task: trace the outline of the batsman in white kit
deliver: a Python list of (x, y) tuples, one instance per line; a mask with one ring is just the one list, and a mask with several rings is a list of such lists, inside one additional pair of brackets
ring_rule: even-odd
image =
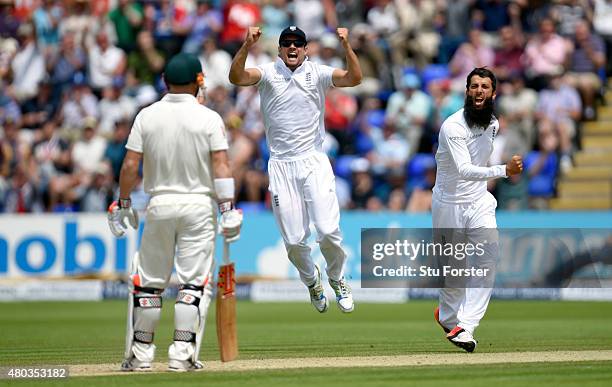
[[(439, 134), (439, 146), (436, 154), (437, 170), (436, 182), (433, 190), (432, 211), (434, 238), (444, 241), (449, 233), (460, 233), (471, 243), (485, 242), (484, 254), (476, 258), (479, 266), (493, 270), (498, 255), (497, 228), (495, 213), (497, 201), (487, 189), (487, 180), (520, 174), (523, 168), (521, 155), (515, 155), (504, 165), (487, 166), (493, 147), (493, 141), (499, 129), (499, 123), (493, 113), (496, 90), (496, 79), (494, 74), (486, 68), (475, 68), (467, 77), (465, 107), (447, 118), (442, 125)], [(449, 341), (468, 352), (473, 352), (477, 343), (473, 336), (475, 330), (486, 311), (491, 295), (493, 274), (487, 285), (466, 283), (460, 287), (445, 286), (440, 290), (439, 305), (435, 310), (434, 317), (444, 330)]]
[(212, 296), (213, 257), (217, 230), (217, 205), (222, 213), (220, 227), (228, 243), (239, 239), (242, 213), (233, 208), (234, 184), (227, 156), (228, 143), (222, 118), (215, 112), (200, 104), (196, 98), (198, 91), (203, 88), (204, 78), (200, 62), (195, 55), (177, 54), (167, 63), (163, 77), (170, 91), (159, 101), (141, 110), (136, 117), (126, 146), (128, 150), (121, 169), (119, 200), (111, 205), (108, 214), (109, 227), (116, 237), (124, 236), (127, 227), (125, 220), (134, 228), (138, 228), (138, 216), (131, 206), (130, 194), (136, 183), (140, 161), (143, 160), (143, 177), (145, 190), (151, 197), (146, 213), (146, 226), (143, 233), (140, 249), (132, 261), (125, 355), (122, 371), (149, 371), (155, 355), (154, 333), (160, 319), (162, 303), (161, 294), (167, 286), (174, 266), (179, 285), (174, 311), (174, 339), (168, 351), (169, 361), (168, 368), (172, 371), (189, 371), (203, 368), (198, 359), (208, 307)]
[(257, 42), (262, 32), (259, 27), (250, 27), (244, 43), (235, 56), (230, 69), (229, 79), (234, 85), (245, 86), (256, 85), (260, 95), (260, 101), (270, 153), (269, 170), (269, 190), (272, 196), (272, 208), (290, 260), (298, 270), (301, 280), (309, 289), (311, 301), (316, 310), (322, 313), (328, 309), (328, 302), (323, 289), (320, 268), (313, 263), (307, 241), (310, 234), (309, 228), (311, 219), (317, 231), (319, 246), (327, 264), (326, 271), (331, 286), (335, 293), (339, 309), (346, 313), (352, 312), (354, 308), (351, 290), (343, 275), (346, 255), (342, 247), (342, 237), (339, 225), (340, 213), (335, 188), (335, 179), (330, 162), (322, 148), (325, 133), (324, 122), (325, 93), (329, 87), (349, 87), (359, 85), (362, 75), (358, 59), (348, 42), (348, 29), (337, 28), (337, 35), (345, 50), (347, 66), (346, 70), (313, 63), (306, 57), (308, 49), (305, 33), (295, 25), (282, 30), (279, 38), (278, 57), (276, 61), (253, 68), (244, 68), (249, 48)]

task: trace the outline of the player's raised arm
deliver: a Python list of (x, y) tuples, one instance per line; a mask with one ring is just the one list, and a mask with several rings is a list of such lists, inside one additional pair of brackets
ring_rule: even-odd
[(357, 55), (356, 55), (351, 46), (348, 39), (348, 35), (349, 33), (347, 28), (336, 28), (337, 35), (346, 53), (346, 57), (347, 69), (335, 69), (332, 75), (332, 80), (335, 87), (352, 87), (360, 84), (362, 79), (362, 73)]
[(232, 62), (229, 75), (229, 79), (232, 84), (240, 86), (248, 86), (256, 84), (261, 78), (261, 73), (258, 69), (252, 68), (245, 69), (245, 65), (249, 50), (259, 39), (262, 33), (260, 27), (249, 27), (245, 40), (245, 41), (236, 54)]

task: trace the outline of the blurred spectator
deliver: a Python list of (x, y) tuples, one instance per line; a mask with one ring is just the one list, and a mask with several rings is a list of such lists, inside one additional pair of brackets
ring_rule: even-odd
[(388, 211), (395, 212), (404, 212), (406, 208), (407, 200), (406, 195), (404, 190), (399, 188), (394, 189), (390, 192), (389, 197), (387, 204)]
[(113, 185), (113, 180), (108, 166), (104, 163), (100, 163), (95, 169), (91, 178), (86, 183), (79, 186), (75, 193), (76, 196), (79, 203), (79, 211), (84, 212), (104, 212), (112, 202), (114, 200)]
[(79, 137), (80, 133), (74, 137), (73, 132), (80, 132), (81, 128), (85, 125), (85, 119), (89, 117), (98, 118), (98, 99), (92, 92), (90, 88), (86, 83), (82, 75), (78, 74), (75, 77), (72, 89), (64, 93), (60, 110), (60, 114), (58, 118), (63, 130), (67, 133), (68, 137), (74, 139)]
[(555, 28), (553, 20), (549, 18), (544, 18), (539, 25), (539, 33), (530, 38), (525, 49), (524, 64), (528, 81), (527, 85), (532, 88), (538, 91), (546, 87), (546, 81), (550, 76), (560, 74), (564, 69), (564, 65), (570, 52), (570, 46), (564, 39), (555, 32)]
[(513, 74), (522, 75), (524, 70), (522, 62), (522, 58), (524, 51), (520, 39), (521, 37), (516, 28), (509, 26), (505, 26), (499, 29), (499, 35), (501, 44), (500, 48), (496, 50), (492, 69), (499, 81), (503, 81), (509, 79)]
[[(494, 190), (499, 209), (510, 210), (524, 210), (528, 208), (528, 203), (527, 176), (520, 174), (511, 176), (506, 179), (502, 179), (492, 180), (488, 182), (489, 190)], [(531, 148), (526, 145), (521, 133), (513, 130), (508, 125), (505, 116), (501, 115), (498, 117), (499, 125), (499, 131), (493, 142), (493, 150), (489, 162), (492, 165), (504, 164), (516, 154), (522, 155), (526, 155)]]
[(389, 98), (385, 114), (385, 120), (393, 124), (402, 135), (408, 141), (408, 157), (417, 151), (425, 125), (430, 113), (432, 107), (432, 103), (430, 97), (419, 89), (421, 85), (418, 76), (412, 73), (408, 73), (403, 76), (400, 90), (393, 93)]
[[(264, 45), (257, 44), (250, 47), (248, 55), (246, 61), (246, 67), (256, 67), (275, 60), (269, 56), (267, 52), (264, 51)], [(274, 51), (276, 57), (278, 54), (278, 42), (277, 41)]]
[(480, 29), (470, 29), (468, 36), (468, 41), (462, 44), (455, 53), (450, 61), (449, 66), (454, 84), (453, 89), (457, 90), (465, 88), (465, 81), (469, 73), (476, 67), (491, 67), (494, 63), (495, 54), (492, 48), (483, 42)]
[(59, 23), (59, 34), (61, 38), (69, 33), (73, 35), (74, 43), (78, 46), (82, 45), (85, 40), (85, 35), (90, 31), (92, 31), (92, 26), (96, 23), (96, 19), (93, 15), (89, 5), (90, 2), (86, 0), (77, 0), (64, 7), (64, 14)]
[(358, 109), (357, 101), (355, 97), (345, 92), (339, 88), (332, 88), (327, 92), (325, 103), (325, 126), (327, 130), (337, 140), (342, 154), (353, 153), (353, 144), (352, 137), (349, 126), (355, 117)]
[(313, 42), (309, 43), (309, 60), (324, 65), (336, 68), (343, 68), (343, 60), (338, 55), (339, 42), (337, 36), (331, 33), (324, 33), (321, 37), (319, 42), (320, 48), (317, 54), (312, 52)]
[(373, 173), (379, 176), (384, 176), (388, 174), (399, 175), (403, 175), (408, 160), (410, 155), (410, 145), (406, 140), (398, 131), (392, 121), (386, 121), (382, 128), (375, 127), (371, 128), (370, 135), (374, 148), (369, 152), (367, 156), (371, 164), (371, 169)]
[(497, 100), (497, 106), (500, 112), (505, 118), (505, 123), (510, 131), (518, 133), (524, 142), (527, 149), (531, 149), (535, 142), (536, 136), (535, 114), (538, 102), (538, 94), (534, 90), (526, 88), (524, 80), (522, 76), (518, 74), (512, 74), (509, 80), (501, 83), (498, 87), (500, 94)]
[(595, 96), (599, 92), (602, 83), (599, 74), (599, 70), (605, 68), (606, 58), (606, 54), (604, 42), (598, 35), (591, 33), (589, 24), (586, 21), (582, 20), (575, 23), (575, 30), (571, 60), (567, 77), (569, 84), (575, 88), (577, 88), (581, 95), (584, 109), (583, 117), (588, 120), (595, 120)]
[(63, 14), (62, 7), (54, 0), (42, 0), (42, 5), (35, 10), (32, 17), (36, 30), (36, 34), (38, 41), (39, 47), (46, 55), (48, 50), (53, 50), (58, 46), (59, 40), (59, 24)]
[(572, 39), (578, 22), (585, 20), (590, 24), (593, 17), (593, 12), (590, 0), (557, 0), (551, 10), (551, 17), (557, 22), (559, 35)]
[(115, 28), (117, 39), (116, 45), (121, 49), (128, 53), (132, 51), (136, 46), (136, 36), (142, 25), (144, 16), (144, 12), (140, 3), (129, 0), (118, 0), (117, 6), (108, 14), (108, 18), (113, 24)]
[(239, 90), (236, 97), (235, 108), (236, 113), (238, 114), (242, 121), (241, 127), (246, 136), (257, 142), (264, 134), (264, 128), (263, 117), (261, 113), (260, 100), (259, 94), (256, 87), (244, 87)]
[(351, 203), (351, 208), (358, 209), (365, 209), (368, 201), (374, 196), (374, 180), (369, 172), (370, 168), (370, 164), (368, 160), (364, 158), (358, 158), (353, 161), (351, 165), (352, 177)]
[(378, 35), (385, 38), (398, 31), (400, 27), (398, 16), (398, 11), (392, 0), (375, 0), (373, 6), (367, 11), (367, 21), (368, 23)]
[(192, 27), (191, 21), (188, 14), (193, 11), (190, 6), (190, 3), (186, 1), (180, 1), (160, 0), (157, 7), (152, 9), (148, 8), (147, 12), (152, 16), (154, 25), (153, 32), (154, 39), (158, 48), (163, 52), (166, 58), (170, 58), (181, 50), (186, 39)]
[(401, 68), (408, 65), (414, 65), (418, 68), (423, 68), (433, 60), (438, 54), (438, 50), (440, 42), (440, 34), (434, 30), (434, 19), (436, 15), (436, 5), (434, 0), (396, 0), (395, 2), (398, 12), (398, 18), (400, 27), (397, 33), (390, 36), (389, 41), (391, 48), (391, 58), (394, 64)]
[(510, 20), (508, 9), (508, 1), (502, 0), (477, 0), (474, 9), (474, 14), (473, 18), (475, 18), (477, 22), (475, 26), (488, 33), (493, 33), (497, 32), (500, 26), (504, 26), (509, 24)]
[(221, 117), (226, 117), (230, 115), (235, 108), (233, 102), (230, 97), (228, 89), (222, 86), (216, 86), (216, 87), (208, 89), (206, 104), (209, 108), (215, 111), (221, 115)]
[(540, 135), (545, 137), (554, 134), (557, 138), (561, 156), (560, 161), (560, 166), (563, 172), (571, 169), (572, 165), (571, 155), (572, 153), (572, 140), (576, 133), (576, 122), (580, 119), (581, 113), (581, 102), (580, 97), (576, 90), (565, 83), (561, 74), (556, 74), (550, 80), (549, 87), (540, 92), (536, 115), (539, 120), (538, 124)]
[(14, 8), (14, 3), (11, 1), (2, 1), (0, 4), (0, 38), (16, 37), (18, 28), (20, 24), (20, 21), (17, 16)]
[(116, 122), (123, 121), (130, 121), (136, 115), (136, 103), (134, 99), (122, 93), (123, 83), (116, 79), (110, 87), (104, 87), (102, 97), (98, 105), (99, 111), (99, 117), (98, 134), (106, 138), (110, 138), (114, 131)]
[[(612, 53), (612, 0), (594, 0), (594, 14), (593, 21), (594, 31), (601, 36), (605, 41), (607, 54)], [(607, 76), (612, 76), (612, 60), (607, 60)]]
[[(258, 25), (261, 21), (260, 9), (254, 0), (228, 0), (225, 4), (223, 10), (223, 28), (220, 36), (222, 48), (233, 56), (241, 46), (244, 41), (248, 27)], [(300, 28), (304, 29), (304, 26), (300, 25)]]
[(407, 206), (407, 211), (412, 213), (425, 212), (431, 211), (432, 199), (432, 189), (435, 183), (436, 173), (435, 165), (427, 165), (425, 173), (425, 179), (418, 185), (412, 188)]
[(428, 129), (429, 144), (437, 143), (439, 129), (446, 118), (447, 118), (463, 107), (464, 101), (464, 95), (458, 92), (453, 91), (451, 87), (451, 83), (449, 79), (435, 80), (429, 83), (428, 90), (432, 102), (431, 113), (429, 117), (429, 124), (424, 128)]
[(286, 0), (266, 0), (261, 13), (263, 25), (262, 38), (266, 47), (276, 47), (278, 44), (278, 38), (283, 29), (292, 23), (288, 5)]
[(12, 95), (10, 95), (6, 92), (8, 91), (0, 81), (0, 125), (9, 120), (15, 122), (21, 120), (21, 110), (19, 105)]
[(127, 152), (125, 147), (130, 131), (130, 121), (126, 120), (122, 120), (115, 122), (113, 136), (108, 142), (104, 154), (104, 160), (110, 164), (110, 171), (116, 183), (120, 182), (119, 181), (120, 172), (124, 157)]
[(392, 88), (392, 81), (390, 72), (384, 52), (378, 47), (376, 42), (377, 36), (370, 26), (364, 23), (354, 26), (353, 31), (349, 31), (349, 39), (351, 39), (351, 46), (358, 57), (363, 76), (361, 84), (346, 91), (353, 92), (358, 95), (374, 96), (382, 89), (388, 89)]
[(119, 48), (111, 44), (105, 31), (99, 31), (96, 35), (96, 43), (86, 46), (88, 51), (89, 71), (89, 82), (95, 93), (100, 94), (102, 89), (106, 87), (111, 86), (114, 78), (123, 76), (126, 68), (127, 62), (125, 53)]
[(439, 63), (448, 63), (458, 48), (467, 38), (471, 26), (470, 17), (470, 9), (476, 0), (447, 0), (443, 2), (443, 7), (439, 16), (438, 29), (442, 36), (438, 58)]
[(72, 172), (70, 149), (69, 143), (63, 139), (59, 133), (56, 122), (52, 120), (47, 120), (42, 127), (40, 139), (34, 143), (32, 148), (33, 157), (38, 167), (38, 186), (45, 203), (48, 205), (50, 201), (52, 181), (61, 175), (68, 174)]
[(323, 33), (329, 28), (335, 29), (337, 24), (334, 5), (332, 0), (294, 0), (290, 5), (290, 10), (294, 20), (295, 25), (299, 26), (305, 33), (309, 40), (318, 40)]
[(82, 138), (74, 143), (72, 150), (72, 158), (76, 172), (79, 172), (87, 174), (94, 172), (103, 159), (106, 148), (107, 142), (105, 139), (97, 134), (97, 122), (93, 119), (87, 119), (82, 132)]
[(212, 6), (212, 0), (197, 0), (197, 6), (195, 14), (189, 14), (187, 20), (188, 28), (190, 31), (183, 44), (182, 51), (187, 53), (198, 54), (205, 40), (210, 39), (215, 39), (221, 31), (223, 27), (223, 14)]
[(4, 212), (19, 214), (24, 213), (39, 212), (43, 210), (43, 208), (35, 185), (31, 180), (23, 166), (17, 166), (12, 176), (11, 183), (2, 201), (4, 204)]
[(32, 25), (27, 23), (19, 26), (18, 33), (19, 48), (12, 61), (11, 66), (13, 77), (11, 88), (15, 98), (20, 102), (33, 97), (38, 93), (38, 86), (45, 76), (45, 59), (36, 41), (34, 29)]
[(147, 30), (142, 30), (137, 35), (137, 48), (129, 53), (127, 60), (127, 68), (139, 82), (155, 85), (159, 80), (165, 64), (165, 60), (163, 52), (155, 47), (152, 34)]
[(21, 166), (25, 168), (30, 166), (31, 147), (27, 140), (22, 136), (20, 135), (19, 124), (21, 123), (11, 120), (13, 119), (8, 119), (3, 123), (4, 135), (4, 142), (10, 151), (6, 153), (9, 155), (9, 176), (14, 173), (18, 166)]
[(66, 31), (62, 36), (59, 49), (55, 54), (50, 56), (46, 65), (53, 84), (53, 99), (60, 99), (62, 94), (70, 84), (77, 73), (84, 74), (87, 57), (75, 35), (72, 31)]
[(51, 84), (47, 82), (43, 82), (39, 87), (39, 91), (37, 95), (24, 103), (22, 111), (22, 125), (24, 128), (37, 129), (41, 127), (46, 121), (54, 119), (58, 109), (58, 101), (53, 97)]
[(363, 0), (335, 0), (335, 11), (337, 19), (337, 26), (341, 27), (346, 27), (351, 31), (354, 26), (359, 23), (363, 21), (363, 15), (365, 14)]

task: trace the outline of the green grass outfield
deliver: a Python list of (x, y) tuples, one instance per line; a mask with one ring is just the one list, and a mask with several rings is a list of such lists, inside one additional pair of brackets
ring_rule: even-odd
[[(308, 303), (280, 303), (258, 304), (243, 301), (238, 304), (238, 322), (241, 359), (278, 359), (312, 357), (426, 354), (448, 354), (462, 352), (445, 341), (441, 330), (432, 319), (433, 301), (412, 301), (405, 304), (358, 304), (353, 315), (343, 315), (334, 307), (321, 316)], [(538, 363), (367, 368), (341, 368), (245, 371), (235, 372), (203, 372), (177, 375), (172, 374), (127, 375), (95, 377), (72, 377), (68, 380), (40, 381), (46, 385), (145, 385), (167, 385), (171, 384), (221, 386), (242, 384), (250, 386), (327, 385), (373, 386), (416, 385), (490, 386), (494, 383), (504, 385), (608, 385), (612, 380), (612, 362), (578, 362), (574, 363)], [(118, 368), (123, 352), (126, 301), (106, 301), (102, 302), (54, 302), (0, 303), (0, 366), (37, 366), (50, 365), (116, 363)], [(479, 341), (478, 353), (569, 350), (612, 350), (612, 303), (585, 302), (503, 301), (493, 300), (476, 336)], [(165, 300), (164, 313), (155, 338), (158, 349), (156, 361), (165, 361), (173, 330), (172, 323), (173, 301)], [(216, 341), (213, 304), (202, 349), (203, 360), (218, 360)], [(17, 384), (33, 384), (33, 381), (21, 381)]]

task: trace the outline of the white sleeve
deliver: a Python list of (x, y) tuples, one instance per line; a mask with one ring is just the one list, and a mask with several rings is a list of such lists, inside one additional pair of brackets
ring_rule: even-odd
[(443, 125), (440, 132), (439, 140), (441, 146), (445, 146), (448, 150), (451, 158), (458, 172), (461, 179), (471, 181), (482, 181), (502, 177), (506, 177), (506, 169), (505, 165), (497, 165), (489, 167), (484, 167), (473, 165), (469, 151), (467, 147), (465, 130), (460, 125), (452, 124)]
[(335, 68), (330, 66), (324, 65), (317, 65), (319, 70), (318, 72), (319, 74), (319, 83), (324, 91), (331, 87), (334, 86), (332, 77), (334, 72)]
[(209, 134), (210, 148), (211, 151), (219, 151), (228, 149), (228, 144), (225, 132), (225, 126), (223, 120), (219, 114), (215, 113), (212, 121), (211, 130)]
[(140, 153), (143, 153), (143, 144), (142, 133), (141, 118), (142, 110), (136, 117), (132, 126), (130, 134), (127, 143), (125, 147), (130, 150)]

